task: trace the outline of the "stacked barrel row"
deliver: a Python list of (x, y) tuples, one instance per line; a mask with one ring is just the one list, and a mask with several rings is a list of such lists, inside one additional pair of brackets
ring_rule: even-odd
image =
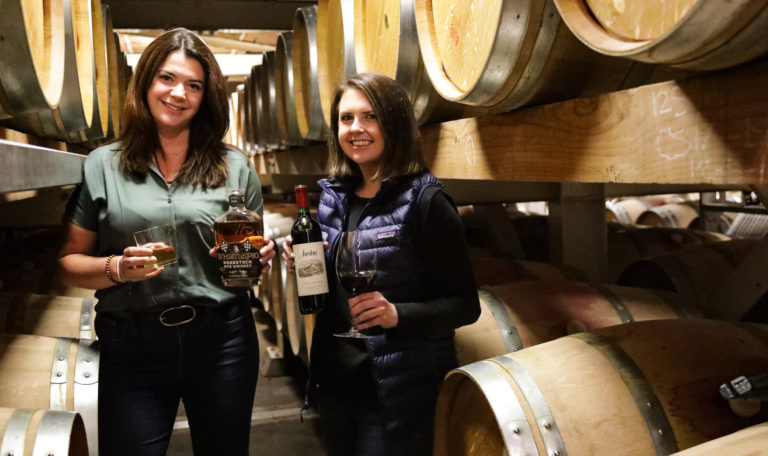
[[(484, 228), (489, 222), (467, 207), (462, 209), (482, 311), (477, 323), (457, 329), (456, 342), (461, 368), (451, 372), (443, 383), (436, 413), (435, 455), (527, 454), (554, 455), (670, 454), (687, 449), (683, 454), (717, 455), (724, 446), (748, 437), (739, 456), (764, 447), (764, 431), (749, 427), (768, 420), (768, 413), (752, 402), (751, 412), (718, 396), (719, 386), (733, 378), (764, 373), (768, 354), (768, 327), (754, 322), (767, 323), (765, 296), (741, 313), (718, 302), (716, 292), (756, 245), (754, 241), (727, 238), (720, 234), (681, 228), (647, 227), (609, 223), (607, 240), (609, 264), (618, 268), (610, 284), (587, 283), (579, 271), (546, 263), (547, 217), (527, 216), (510, 209), (509, 216), (522, 243), (529, 244), (523, 259), (504, 254)], [(655, 274), (633, 272), (640, 263), (654, 265)], [(664, 279), (647, 284), (649, 278)]]
[(763, 38), (768, 27), (768, 14), (764, 2), (730, 2), (721, 9), (715, 1), (678, 0), (673, 7), (664, 8), (658, 2), (581, 0), (531, 0), (520, 2), (487, 1), (480, 6), (468, 0), (453, 2), (434, 0), (320, 0), (317, 6), (298, 8), (291, 30), (280, 35), (275, 52), (265, 52), (263, 64), (255, 66), (237, 99), (240, 142), (247, 151), (264, 152), (326, 139), (333, 91), (344, 79), (357, 72), (369, 71), (386, 74), (398, 80), (408, 91), (420, 124), (508, 111), (522, 107), (610, 92), (740, 64), (766, 53), (768, 44)]
[(120, 132), (120, 114), (130, 70), (113, 29), (110, 9), (99, 0), (12, 0), (0, 2), (0, 30), (4, 38), (0, 41), (0, 124), (9, 128), (41, 137), (73, 143), (95, 144), (114, 137)]
[[(93, 324), (95, 300), (92, 292), (76, 289), (65, 289), (55, 284), (53, 266), (61, 229), (33, 229), (12, 237), (7, 233), (0, 243), (1, 261), (0, 278), (0, 379), (0, 455), (66, 454), (75, 456), (98, 455), (97, 419), (99, 352), (94, 340)], [(25, 275), (32, 276), (31, 280), (24, 280)]]

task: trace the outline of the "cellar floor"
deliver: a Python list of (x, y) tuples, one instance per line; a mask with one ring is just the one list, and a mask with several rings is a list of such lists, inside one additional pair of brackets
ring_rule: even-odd
[[(302, 404), (306, 374), (305, 369), (299, 359), (287, 360), (286, 375), (265, 377), (260, 374), (257, 387), (252, 420), (249, 455), (292, 456), (298, 455), (307, 456), (325, 456), (319, 434), (319, 419), (316, 411), (310, 410), (303, 412), (303, 423), (300, 419), (299, 411)], [(180, 409), (167, 453), (168, 456), (189, 456), (193, 455), (189, 431), (184, 412)]]

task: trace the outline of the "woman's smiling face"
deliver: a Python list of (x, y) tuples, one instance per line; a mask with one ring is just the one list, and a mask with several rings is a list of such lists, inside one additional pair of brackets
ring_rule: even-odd
[(368, 99), (358, 88), (347, 88), (339, 101), (338, 136), (339, 144), (345, 155), (363, 169), (366, 168), (375, 172), (379, 165), (380, 159), (384, 149), (384, 140), (377, 117)]
[(149, 109), (157, 125), (158, 131), (175, 132), (189, 128), (191, 120), (197, 112), (202, 102), (205, 84), (205, 74), (201, 63), (196, 59), (187, 57), (182, 51), (171, 52), (158, 70), (147, 93), (147, 101)]

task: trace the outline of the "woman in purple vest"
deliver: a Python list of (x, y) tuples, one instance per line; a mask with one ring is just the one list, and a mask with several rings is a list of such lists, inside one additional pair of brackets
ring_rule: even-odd
[[(318, 182), (323, 190), (317, 216), (329, 246), (326, 252), (330, 291), (325, 309), (318, 314), (313, 338), (308, 401), (319, 408), (324, 442), (330, 455), (431, 455), (435, 402), (444, 375), (457, 364), (454, 342), (454, 328), (474, 322), (479, 314), (479, 304), (460, 217), (439, 180), (428, 171), (422, 156), (420, 135), (407, 94), (393, 79), (378, 74), (362, 73), (349, 78), (336, 92), (332, 106), (329, 145), (330, 177)], [(371, 290), (352, 297), (341, 287), (333, 267), (341, 232), (354, 230), (361, 234), (365, 248), (377, 251), (377, 267)], [(351, 324), (373, 336), (366, 339), (342, 338), (333, 335), (347, 330)], [(293, 267), (290, 238), (284, 244), (284, 259)]]

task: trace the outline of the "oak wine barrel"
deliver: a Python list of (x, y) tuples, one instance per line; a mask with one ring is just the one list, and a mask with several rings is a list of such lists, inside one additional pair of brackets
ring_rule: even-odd
[(248, 136), (249, 151), (256, 153), (261, 153), (265, 152), (266, 140), (264, 137), (263, 115), (261, 106), (262, 102), (260, 87), (261, 81), (261, 75), (264, 70), (262, 64), (252, 66), (250, 75), (247, 80), (246, 93), (246, 114), (245, 118), (249, 132)]
[(608, 223), (607, 228), (608, 263), (609, 281), (613, 283), (617, 281), (622, 273), (630, 264), (645, 258), (671, 254), (682, 249), (718, 242), (726, 241), (731, 238), (719, 233), (683, 228), (645, 226), (614, 223)]
[(761, 424), (742, 429), (733, 433), (701, 444), (676, 453), (671, 456), (720, 456), (724, 455), (733, 456), (762, 456), (768, 453), (768, 423)]
[(299, 131), (304, 139), (324, 141), (328, 130), (320, 99), (320, 84), (318, 76), (318, 45), (317, 34), (318, 22), (317, 18), (318, 12), (317, 5), (297, 8), (293, 23), (293, 50), (292, 57), (295, 106)]
[(133, 73), (132, 67), (128, 65), (126, 53), (120, 50), (121, 48), (119, 35), (115, 32), (113, 38), (117, 52), (118, 88), (120, 110), (121, 114), (126, 96), (128, 83)]
[(660, 227), (672, 227), (691, 228), (697, 225), (699, 219), (698, 206), (697, 202), (682, 202), (678, 203), (665, 204), (660, 206), (652, 207), (642, 212), (638, 217), (636, 223), (639, 225), (644, 225)]
[(52, 337), (64, 337), (84, 339), (96, 339), (93, 323), (95, 313), (94, 308), (97, 301), (93, 298), (80, 298), (65, 296), (57, 296), (34, 294), (10, 293), (0, 293), (0, 332), (5, 333), (38, 335)]
[[(719, 296), (718, 292), (733, 271), (744, 261), (757, 244), (755, 240), (740, 239), (710, 243), (680, 250), (671, 254), (641, 259), (627, 266), (622, 272), (617, 282), (620, 285), (673, 291), (686, 298), (708, 318), (735, 320), (743, 318), (749, 321), (764, 322), (765, 314), (768, 309), (768, 296), (763, 296), (748, 309), (732, 309), (721, 307), (715, 298)], [(734, 311), (747, 312), (742, 315), (733, 315)]]
[(551, 279), (572, 280), (586, 280), (585, 276), (578, 270), (562, 265), (556, 265), (549, 263), (535, 261), (519, 260), (504, 256), (492, 256), (488, 251), (481, 249), (470, 249), (470, 260), (475, 283), (479, 287), (513, 282)]
[(758, 57), (768, 51), (768, 42), (765, 38), (765, 32), (768, 28), (768, 4), (762, 1), (745, 0), (724, 2), (701, 0), (677, 0), (670, 2), (655, 0), (623, 0), (619, 2), (604, 0), (553, 0), (563, 19), (573, 33), (586, 45), (598, 52), (607, 55), (695, 70), (712, 70), (731, 67)]
[(6, 456), (30, 456), (47, 455), (88, 456), (89, 452), (85, 428), (81, 416), (76, 413), (66, 411), (22, 408), (0, 408), (0, 454)]
[(616, 222), (626, 224), (635, 224), (639, 215), (653, 206), (645, 198), (628, 198), (617, 201), (610, 201), (606, 203), (606, 222)]
[(699, 316), (697, 311), (688, 307), (673, 293), (610, 285), (602, 285), (555, 279), (545, 279), (536, 281), (525, 281), (485, 287), (478, 292), (481, 304), (481, 315), (475, 323), (457, 328), (455, 341), (460, 365), (512, 352), (553, 340), (572, 333), (638, 321), (658, 319), (687, 319)]
[(301, 146), (305, 143), (299, 131), (294, 90), (293, 61), (293, 31), (289, 31), (279, 34), (275, 52), (274, 78), (277, 120), (281, 143), (290, 146)]
[(65, 338), (58, 338), (30, 335), (16, 335), (0, 334), (0, 376), (3, 380), (0, 384), (0, 406), (11, 407), (76, 411), (81, 415), (85, 424), (90, 452), (93, 456), (97, 455), (97, 427), (99, 354), (96, 341)]
[(261, 281), (258, 285), (254, 285), (251, 287), (253, 295), (257, 298), (261, 304), (264, 311), (269, 313), (272, 307), (272, 295), (271, 280), (272, 268), (274, 265), (274, 261), (270, 261), (270, 270), (266, 272), (262, 272)]
[(354, 0), (354, 46), (355, 64), (357, 72), (372, 72), (386, 75), (398, 81), (405, 89), (413, 106), (414, 114), (419, 124), (425, 124), (481, 115), (484, 111), (469, 106), (447, 101), (435, 91), (425, 71), (416, 32), (416, 19), (413, 0)]
[[(237, 126), (237, 144), (239, 148), (245, 152), (247, 149), (247, 130), (246, 115), (247, 107), (245, 106), (247, 101), (246, 94), (246, 88), (247, 84), (240, 84), (237, 89)], [(247, 75), (245, 79), (249, 77)]]
[(293, 354), (299, 356), (304, 352), (308, 354), (311, 347), (311, 332), (313, 326), (307, 327), (308, 322), (305, 321), (305, 316), (300, 313), (299, 307), (295, 272), (288, 272), (286, 263), (281, 261), (282, 277), (282, 289), (285, 314), (285, 320), (284, 333), (287, 337)]
[(320, 101), (326, 126), (330, 121), (330, 110), (336, 88), (348, 78), (357, 72), (355, 61), (354, 44), (355, 0), (318, 0), (317, 9), (317, 66)]
[(601, 456), (671, 454), (768, 420), (768, 409), (750, 418), (737, 417), (717, 391), (721, 384), (740, 375), (753, 375), (763, 372), (768, 361), (768, 329), (759, 326), (706, 320), (655, 320), (620, 325), (572, 335), (519, 351), (466, 365), (447, 374), (437, 399), (434, 455), (548, 455), (559, 454)]
[(60, 103), (55, 109), (39, 112), (36, 117), (28, 117), (21, 120), (32, 126), (32, 132), (43, 136), (70, 142), (82, 142), (87, 140), (87, 130), (92, 126), (95, 100), (95, 68), (91, 12), (91, 0), (64, 0), (65, 37), (64, 86)]
[(90, 16), (91, 20), (91, 37), (93, 53), (93, 64), (94, 68), (93, 75), (93, 103), (92, 122), (86, 133), (87, 140), (94, 144), (99, 140), (106, 138), (108, 134), (110, 113), (109, 108), (109, 81), (107, 47), (105, 36), (105, 28), (101, 0), (91, 0)]
[(45, 0), (34, 2), (18, 0), (0, 2), (0, 30), (3, 30), (3, 38), (0, 42), (0, 98), (0, 119), (33, 114), (57, 107), (61, 100), (64, 80), (65, 64), (65, 24), (63, 0)]
[[(489, 113), (503, 112), (526, 105), (545, 103), (614, 91), (625, 87), (634, 78), (632, 63), (594, 52), (578, 41), (562, 22), (553, 2), (537, 0), (506, 2), (500, 0), (470, 1), (425, 0), (415, 2), (416, 21), (419, 43), (427, 73), (437, 91), (446, 99), (470, 105), (486, 107)], [(631, 85), (638, 85), (649, 81), (634, 81)]]
[(261, 71), (259, 85), (261, 103), (260, 104), (260, 139), (259, 143), (265, 152), (277, 150), (281, 147), (276, 108), (277, 100), (274, 80), (275, 60), (275, 50), (262, 53)]
[(118, 137), (120, 133), (121, 121), (121, 110), (122, 100), (120, 91), (119, 74), (119, 62), (118, 64), (120, 50), (114, 38), (114, 32), (112, 21), (111, 11), (108, 5), (104, 4), (102, 7), (102, 12), (104, 28), (104, 40), (106, 47), (107, 63), (106, 67), (108, 83), (108, 101), (109, 111), (107, 137), (112, 138)]
[(276, 242), (276, 245), (282, 243), (283, 238), (289, 234), (295, 220), (295, 217), (290, 217), (277, 213), (275, 218), (264, 219), (268, 227), (270, 238)]
[(271, 305), (268, 313), (273, 317), (276, 327), (277, 333), (285, 333), (287, 325), (285, 303), (285, 292), (283, 288), (284, 279), (283, 276), (284, 273), (281, 260), (276, 253), (271, 263), (271, 267), (269, 280), (270, 296)]
[(243, 84), (239, 84), (234, 91), (229, 93), (228, 100), (229, 127), (224, 140), (225, 142), (234, 146), (237, 148), (242, 150), (240, 135), (241, 121), (239, 117), (239, 108), (238, 101), (240, 88)]
[[(282, 300), (281, 291), (277, 286), (275, 282), (280, 283), (279, 259), (278, 257), (280, 252), (276, 251), (276, 255), (270, 262), (271, 268), (263, 275), (261, 284), (253, 288), (254, 293), (262, 303), (264, 310), (268, 312), (274, 319), (278, 331), (282, 330), (283, 318), (283, 312), (279, 302)], [(285, 235), (289, 233), (294, 220), (284, 216), (278, 212), (273, 212), (269, 209), (265, 208), (263, 218), (264, 228), (265, 232), (275, 243), (277, 249), (279, 249)], [(272, 307), (277, 305), (277, 310)]]

